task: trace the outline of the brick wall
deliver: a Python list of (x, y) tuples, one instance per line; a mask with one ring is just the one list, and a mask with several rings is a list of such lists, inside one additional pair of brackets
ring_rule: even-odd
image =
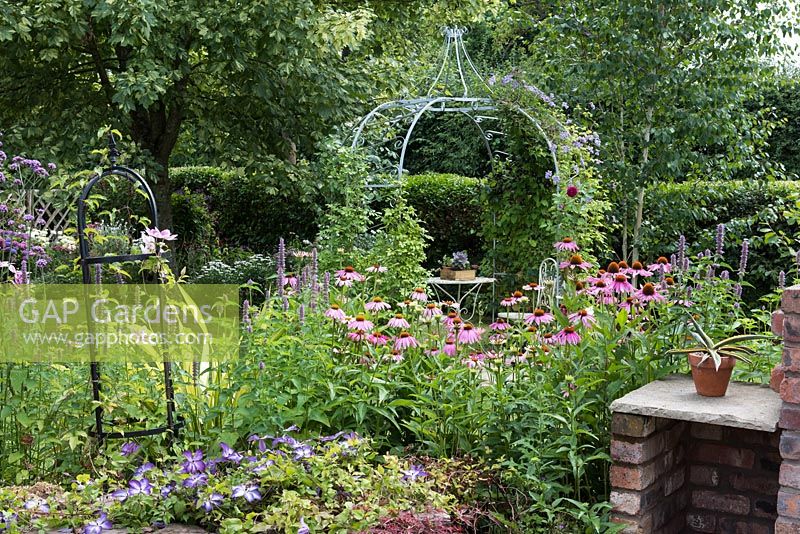
[[(683, 532), (759, 533), (772, 533), (777, 515), (778, 473), (782, 461), (778, 448), (780, 432), (770, 433), (651, 417), (616, 413), (612, 419), (611, 473), (613, 520), (626, 525), (625, 533), (669, 534)], [(798, 490), (798, 509), (800, 513), (800, 490)], [(800, 463), (796, 475), (800, 482)], [(796, 448), (800, 454), (800, 438)]]
[(772, 433), (696, 423), (691, 423), (688, 435), (683, 438), (687, 451), (687, 490), (690, 496), (685, 515), (687, 532), (765, 534), (773, 532), (777, 513), (778, 473), (781, 461), (778, 446), (780, 432)]
[(783, 402), (779, 424), (784, 430), (780, 440), (780, 452), (783, 461), (781, 466), (779, 480), (780, 486), (777, 505), (779, 516), (775, 526), (775, 532), (779, 534), (800, 533), (800, 286), (793, 286), (784, 291), (781, 303), (781, 311), (773, 316), (773, 333), (784, 336), (784, 346), (782, 364), (778, 365), (773, 373), (773, 387), (778, 389)]
[(614, 413), (612, 421), (611, 457), (613, 461), (610, 474), (612, 489), (610, 498), (614, 509), (613, 520), (626, 525), (625, 533), (638, 533), (669, 534), (681, 532), (684, 526), (684, 510), (689, 499), (685, 487), (685, 449), (682, 438), (687, 428), (687, 423), (654, 417)]

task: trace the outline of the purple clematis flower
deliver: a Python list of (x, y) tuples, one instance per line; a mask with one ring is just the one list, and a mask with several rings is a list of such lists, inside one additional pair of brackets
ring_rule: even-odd
[(190, 488), (195, 488), (207, 485), (208, 481), (207, 475), (203, 474), (193, 474), (183, 481), (183, 487)]
[(141, 494), (148, 495), (152, 494), (152, 486), (150, 482), (146, 477), (141, 479), (134, 479), (129, 482), (129, 488), (128, 492), (129, 496), (133, 496)]
[(175, 489), (176, 488), (176, 484), (174, 481), (162, 487), (161, 491), (160, 492), (161, 496), (165, 498), (169, 496)]
[(310, 530), (306, 523), (305, 524), (304, 518), (301, 517), (299, 523), (298, 534), (310, 534)]
[(154, 464), (150, 462), (146, 462), (136, 469), (133, 474), (133, 478), (139, 478), (143, 476), (147, 472), (155, 468)]
[(207, 466), (203, 460), (203, 453), (199, 449), (193, 452), (184, 450), (183, 455), (186, 459), (182, 464), (182, 472), (191, 474), (204, 472)]
[(83, 534), (101, 534), (105, 530), (109, 530), (113, 528), (113, 524), (109, 521), (105, 512), (99, 514), (98, 519), (90, 522), (85, 526), (84, 525)]
[(252, 443), (253, 442), (258, 442), (258, 447), (260, 452), (266, 452), (267, 449), (266, 444), (266, 439), (272, 439), (272, 436), (259, 436), (254, 434), (249, 437), (247, 441)]
[(207, 513), (212, 511), (215, 508), (220, 506), (224, 502), (224, 498), (221, 494), (214, 492), (209, 495), (205, 500), (200, 503), (200, 507), (204, 509)]
[(408, 469), (403, 471), (403, 475), (402, 480), (406, 481), (415, 482), (418, 478), (422, 478), (429, 475), (424, 469), (422, 465), (412, 464)]
[(241, 484), (243, 485), (234, 486), (232, 489), (232, 497), (237, 498), (244, 498), (248, 503), (252, 503), (261, 500), (262, 496), (257, 486), (253, 485), (249, 485)]
[(127, 442), (121, 446), (120, 452), (124, 457), (130, 456), (136, 453), (140, 448), (138, 444), (134, 442)]
[(224, 442), (220, 442), (220, 446), (222, 450), (222, 459), (238, 464), (242, 461), (243, 457), (241, 453), (236, 452), (234, 449)]

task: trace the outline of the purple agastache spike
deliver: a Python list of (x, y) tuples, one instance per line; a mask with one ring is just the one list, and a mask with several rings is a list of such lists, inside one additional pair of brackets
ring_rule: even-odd
[(780, 271), (779, 273), (778, 280), (778, 285), (779, 289), (783, 289), (785, 288), (786, 280), (786, 275), (784, 271)]
[(289, 301), (287, 297), (287, 296), (284, 295), (282, 299), (282, 308), (284, 312), (288, 312), (289, 308)]
[(725, 225), (721, 223), (717, 225), (715, 238), (716, 252), (716, 257), (722, 257), (724, 252)]
[(101, 264), (95, 264), (95, 284), (100, 285), (102, 282), (102, 268)]
[(678, 244), (677, 255), (677, 262), (673, 263), (675, 265), (679, 268), (683, 268), (685, 264), (686, 254), (686, 240), (685, 236), (681, 234), (679, 238)]
[(741, 252), (740, 261), (738, 273), (740, 278), (743, 278), (746, 272), (749, 255), (749, 239), (744, 239), (742, 243), (742, 247)]
[(733, 288), (734, 294), (737, 298), (741, 298), (742, 294), (742, 285), (738, 283), (736, 283)]
[(798, 251), (796, 254), (796, 266), (799, 272), (800, 270), (800, 250), (798, 250)]
[(308, 280), (308, 267), (306, 266), (301, 270), (299, 284), (300, 290), (304, 290), (306, 288)]
[(723, 280), (728, 280), (729, 278), (729, 271), (725, 270), (723, 270), (720, 274), (720, 278)]
[(710, 257), (712, 256), (711, 251), (710, 249), (705, 249), (704, 254), (705, 257)]
[(250, 315), (250, 305), (249, 300), (245, 299), (242, 305), (242, 321), (246, 326), (246, 330), (250, 333), (252, 333), (252, 323)]
[(298, 308), (298, 320), (300, 325), (304, 325), (305, 321), (305, 306), (301, 303)]
[(711, 280), (715, 275), (715, 269), (713, 265), (709, 265), (707, 269), (706, 276), (707, 280)]
[(277, 276), (278, 294), (282, 297), (284, 293), (283, 284), (285, 276), (285, 246), (284, 239), (281, 237), (279, 241), (277, 259), (276, 272)]

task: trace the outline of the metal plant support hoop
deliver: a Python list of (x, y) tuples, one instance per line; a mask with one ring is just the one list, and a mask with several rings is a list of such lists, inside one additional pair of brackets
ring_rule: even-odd
[[(89, 180), (82, 190), (78, 199), (77, 222), (82, 280), (85, 288), (92, 283), (92, 274), (89, 266), (126, 262), (144, 261), (155, 256), (155, 253), (130, 254), (101, 256), (90, 256), (89, 245), (86, 236), (86, 202), (95, 186), (102, 181), (114, 177), (124, 178), (136, 186), (140, 187), (145, 194), (153, 225), (158, 227), (158, 216), (155, 197), (151, 189), (142, 176), (130, 168), (116, 164), (119, 154), (113, 134), (109, 138), (109, 155), (111, 166)], [(163, 364), (163, 372), (165, 388), (166, 412), (166, 425), (142, 430), (106, 432), (104, 426), (115, 426), (114, 422), (106, 422), (103, 417), (103, 408), (100, 402), (100, 396), (102, 385), (96, 347), (92, 344), (90, 348), (91, 361), (90, 370), (93, 400), (95, 404), (94, 414), (95, 418), (94, 429), (90, 428), (89, 433), (101, 443), (106, 439), (123, 439), (156, 435), (167, 433), (169, 440), (173, 440), (184, 425), (183, 417), (176, 417), (171, 362), (165, 357)]]
[[(386, 167), (377, 170), (395, 174), (398, 180), (402, 179), (407, 152), (417, 124), (426, 113), (459, 113), (469, 118), (486, 149), (490, 165), (498, 157), (506, 157), (508, 153), (493, 147), (493, 142), (505, 135), (500, 129), (499, 107), (492, 96), (492, 90), (478, 71), (467, 52), (463, 39), (468, 29), (461, 27), (445, 27), (442, 31), (444, 38), (441, 65), (424, 97), (400, 99), (378, 105), (360, 120), (354, 131), (351, 147), (358, 148), (369, 144), (365, 136), (372, 127), (381, 125), (383, 129), (377, 141), (385, 144), (387, 137), (394, 140), (394, 147), (398, 152), (396, 166), (392, 169)], [(541, 123), (531, 112), (518, 106), (512, 105), (508, 108), (528, 120), (550, 148), (554, 145)], [(486, 88), (486, 94), (479, 96), (470, 96), (470, 86)], [(559, 175), (559, 165), (555, 152), (550, 150), (554, 174)], [(396, 183), (368, 183), (367, 188), (397, 187)], [(567, 131), (563, 124), (556, 123), (561, 130)], [(397, 129), (399, 134), (392, 134)]]

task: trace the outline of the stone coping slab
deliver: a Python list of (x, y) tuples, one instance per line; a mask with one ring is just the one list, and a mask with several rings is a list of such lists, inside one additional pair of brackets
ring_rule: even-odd
[(611, 412), (649, 416), (762, 431), (774, 432), (777, 428), (782, 402), (778, 394), (765, 385), (731, 382), (724, 397), (714, 398), (697, 395), (691, 376), (672, 375), (663, 379), (652, 382), (612, 402), (610, 408)]

